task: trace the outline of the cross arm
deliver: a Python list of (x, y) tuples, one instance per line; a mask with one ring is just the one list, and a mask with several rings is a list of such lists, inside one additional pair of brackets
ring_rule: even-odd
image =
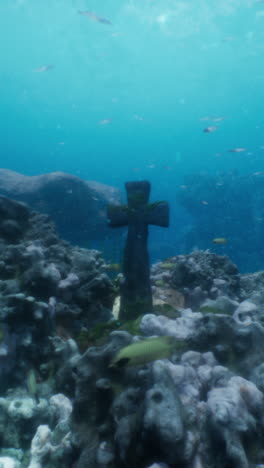
[(168, 203), (164, 201), (160, 201), (160, 202), (153, 203), (148, 205), (147, 208), (147, 223), (150, 224), (159, 226), (164, 227), (168, 227), (169, 225), (169, 205)]
[(111, 227), (118, 227), (127, 226), (128, 224), (128, 210), (126, 206), (114, 204), (111, 204), (107, 206), (107, 217), (108, 225)]

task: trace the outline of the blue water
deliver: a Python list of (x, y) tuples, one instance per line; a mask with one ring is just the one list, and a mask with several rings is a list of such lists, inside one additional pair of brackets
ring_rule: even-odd
[[(264, 170), (264, 110), (264, 2), (252, 0), (86, 0), (5, 0), (0, 3), (0, 24), (1, 62), (0, 69), (1, 121), (1, 162), (0, 166), (30, 175), (59, 170), (122, 188), (125, 181), (147, 179), (152, 183), (152, 199), (167, 199), (171, 205), (171, 230), (155, 231), (167, 242), (172, 241), (179, 224), (189, 219), (177, 204), (176, 193), (186, 174), (204, 172), (215, 174), (230, 171), (248, 174)], [(78, 10), (91, 12), (110, 21), (111, 25), (80, 14)], [(241, 154), (228, 152), (234, 148), (246, 148)], [(216, 130), (208, 133), (202, 131), (208, 126), (217, 126)], [(53, 64), (51, 69), (41, 72), (35, 70)]]

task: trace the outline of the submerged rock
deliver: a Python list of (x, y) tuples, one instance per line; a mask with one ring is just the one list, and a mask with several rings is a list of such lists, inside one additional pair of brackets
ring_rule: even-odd
[(220, 256), (207, 251), (195, 251), (188, 255), (180, 255), (170, 258), (169, 261), (157, 263), (152, 268), (152, 285), (172, 288), (183, 295), (185, 299), (185, 306), (197, 309), (205, 299), (215, 299), (219, 296), (226, 295), (235, 300), (239, 297), (240, 291), (240, 279), (237, 267), (225, 256)]
[(0, 196), (0, 209), (3, 219), (17, 221), (21, 227), (18, 238), (8, 236), (0, 230), (0, 336), (0, 388), (3, 393), (7, 388), (26, 382), (28, 372), (33, 368), (38, 380), (42, 381), (41, 366), (47, 365), (55, 354), (49, 336), (56, 333), (68, 338), (72, 335), (77, 336), (83, 328), (110, 318), (114, 295), (114, 287), (104, 271), (104, 263), (99, 251), (75, 248), (58, 238), (53, 224), (47, 216), (30, 211), (24, 204)]
[(21, 464), (16, 460), (10, 457), (0, 457), (0, 467), (3, 468), (20, 468), (21, 466)]
[[(21, 225), (20, 234), (9, 239), (4, 229), (0, 236), (0, 375), (1, 379), (0, 418), (0, 463), (7, 467), (22, 468), (159, 468), (251, 468), (263, 465), (264, 409), (264, 324), (263, 279), (261, 274), (248, 278), (240, 275), (228, 259), (205, 252), (196, 252), (187, 256), (177, 256), (152, 268), (153, 289), (170, 310), (142, 316), (135, 324), (112, 321), (111, 311), (116, 291), (105, 271), (103, 259), (98, 251), (73, 247), (58, 238), (54, 226), (47, 216), (31, 212), (23, 205), (0, 198), (0, 207), (7, 221), (19, 219), (21, 209), (26, 220)], [(166, 359), (136, 361), (144, 364), (124, 368), (110, 366), (114, 359), (122, 354), (122, 349), (145, 338), (174, 336), (175, 347)], [(78, 347), (80, 335), (87, 338), (86, 346)]]
[[(95, 182), (83, 180), (79, 177), (61, 172), (57, 172), (35, 176), (27, 176), (5, 169), (0, 169), (0, 195), (27, 203), (31, 208), (39, 212), (50, 215), (52, 219), (55, 223), (60, 234), (66, 239), (74, 243), (82, 245), (86, 245), (88, 240), (95, 240), (107, 238), (111, 239), (112, 235), (107, 226), (107, 220), (106, 207), (108, 203), (116, 203), (120, 201), (120, 193), (116, 188)], [(0, 226), (8, 235), (8, 232), (15, 236), (19, 235), (21, 226), (15, 221), (9, 221)]]
[(71, 457), (72, 448), (70, 438), (70, 418), (72, 410), (72, 406), (70, 400), (60, 393), (52, 396), (49, 401), (51, 407), (53, 431), (48, 425), (39, 425), (31, 443), (30, 455), (31, 455), (30, 463), (28, 468), (52, 468), (55, 466), (69, 466)]
[(161, 363), (157, 362), (153, 367), (155, 383), (151, 387), (146, 393), (144, 402), (143, 431), (143, 440), (146, 445), (145, 450), (149, 451), (152, 457), (165, 460), (168, 464), (184, 463), (189, 462), (193, 454), (186, 450), (187, 442), (187, 433), (185, 409), (182, 403), (176, 385), (175, 387), (166, 366)]

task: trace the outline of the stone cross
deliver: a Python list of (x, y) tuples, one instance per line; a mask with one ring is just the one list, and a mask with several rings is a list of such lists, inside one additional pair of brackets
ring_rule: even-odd
[(150, 279), (150, 265), (147, 247), (148, 229), (149, 224), (168, 227), (169, 223), (169, 203), (162, 201), (148, 204), (150, 192), (150, 184), (147, 180), (138, 182), (127, 182), (125, 185), (127, 193), (128, 205), (108, 205), (108, 220), (109, 226), (114, 228), (124, 226), (128, 226), (128, 233), (123, 258), (123, 270), (124, 280), (121, 287), (120, 319), (125, 321), (136, 319), (139, 315), (152, 312), (152, 297)]

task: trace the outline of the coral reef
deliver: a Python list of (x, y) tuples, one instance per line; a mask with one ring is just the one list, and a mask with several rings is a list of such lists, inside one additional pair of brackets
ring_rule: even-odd
[(112, 305), (114, 298), (114, 287), (104, 271), (104, 263), (98, 251), (73, 247), (58, 238), (53, 225), (47, 216), (29, 211), (25, 205), (2, 197), (0, 201), (0, 211), (1, 217), (0, 230), (0, 332), (1, 392), (5, 391), (11, 385), (25, 381), (29, 369), (34, 368), (38, 379), (51, 374), (53, 352), (50, 337), (56, 333), (64, 337), (75, 336), (84, 328), (110, 318)]
[(184, 296), (185, 305), (197, 309), (202, 302), (206, 299), (215, 299), (219, 294), (223, 295), (227, 295), (235, 299), (240, 295), (240, 281), (239, 272), (237, 268), (230, 260), (227, 256), (220, 256), (208, 251), (195, 251), (188, 255), (180, 255), (173, 257), (163, 262), (158, 263), (152, 266), (152, 283), (154, 295), (157, 287), (170, 288), (174, 291), (174, 294), (179, 293)]
[[(25, 205), (2, 197), (0, 201), (0, 419), (0, 466), (7, 468), (136, 468), (261, 468), (264, 464), (263, 440), (264, 434), (264, 317), (263, 272), (243, 276), (227, 257), (204, 251), (172, 257), (154, 265), (151, 271), (151, 283), (154, 296), (154, 312), (139, 317), (136, 321), (123, 323), (112, 316), (112, 306), (118, 291), (106, 273), (106, 267), (99, 252), (74, 247), (59, 239), (49, 217), (29, 210)], [(172, 337), (151, 342), (169, 341), (176, 344), (164, 360), (154, 353), (152, 360), (137, 356), (142, 365), (111, 365), (123, 348), (143, 340), (166, 336)], [(139, 350), (145, 347), (132, 345)]]

